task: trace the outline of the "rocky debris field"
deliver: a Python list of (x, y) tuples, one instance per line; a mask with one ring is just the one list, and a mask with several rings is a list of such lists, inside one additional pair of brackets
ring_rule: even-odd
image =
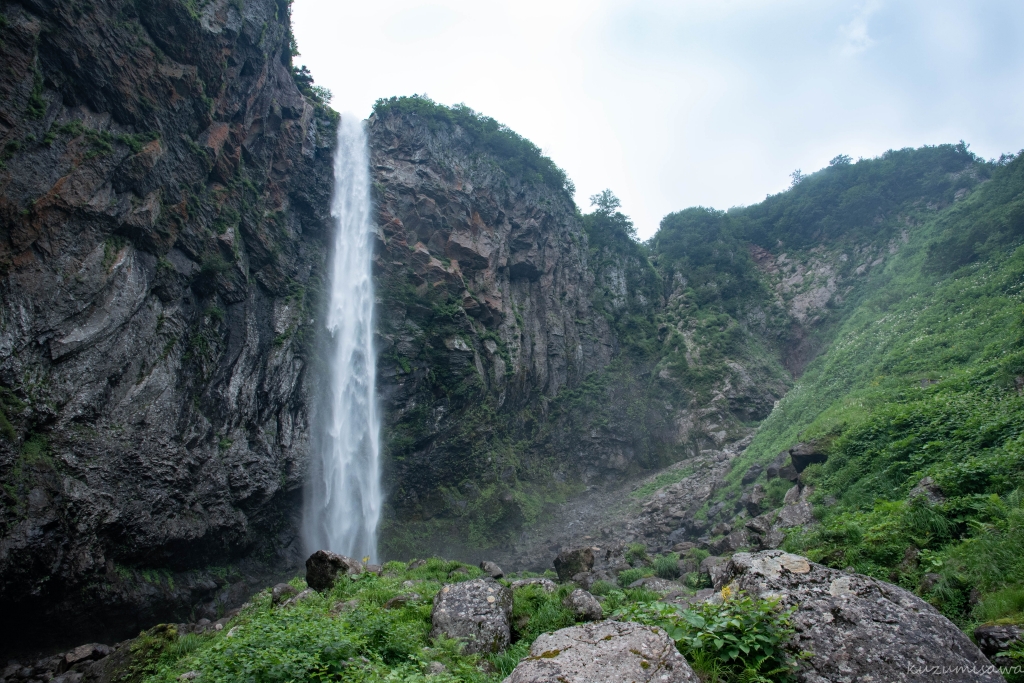
[[(333, 671), (347, 680), (374, 680), (385, 673), (436, 676), (451, 680), (517, 683), (615, 681), (703, 682), (728, 662), (704, 637), (731, 638), (728, 622), (742, 623), (733, 635), (760, 633), (783, 638), (778, 651), (765, 650), (785, 666), (768, 677), (774, 681), (781, 672), (797, 683), (832, 681), (921, 681), (915, 671), (947, 670), (949, 682), (1004, 680), (980, 648), (928, 604), (904, 590), (870, 577), (834, 570), (780, 550), (738, 553), (698, 570), (714, 588), (698, 588), (651, 576), (622, 587), (624, 568), (614, 578), (620, 587), (592, 577), (599, 560), (591, 547), (564, 550), (555, 561), (572, 579), (505, 574), (493, 561), (474, 567), (437, 559), (370, 565), (322, 550), (309, 558), (306, 580), (298, 579), (259, 592), (247, 604), (215, 621), (161, 625), (114, 646), (92, 643), (30, 662), (10, 661), (0, 676), (0, 682), (113, 683), (117, 681), (247, 680), (280, 664), (284, 651), (297, 667), (290, 675), (297, 680), (315, 671)], [(1021, 636), (1017, 628), (990, 628), (976, 635), (988, 653)], [(636, 552), (629, 555), (636, 565), (642, 563)], [(304, 650), (317, 654), (303, 660)]]

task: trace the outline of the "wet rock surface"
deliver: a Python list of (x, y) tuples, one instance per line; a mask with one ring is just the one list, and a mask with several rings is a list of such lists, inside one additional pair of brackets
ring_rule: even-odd
[(665, 633), (659, 629), (634, 623), (602, 621), (568, 628), (542, 635), (531, 646), (530, 657), (522, 661), (504, 683), (586, 683), (627, 681), (641, 683), (658, 681), (668, 683), (698, 683), (699, 679)]
[(511, 642), (510, 623), (512, 604), (512, 590), (489, 578), (485, 578), (444, 585), (434, 598), (432, 614), (432, 626), (431, 637), (443, 636), (464, 641), (464, 652), (471, 653), (499, 652), (505, 649)]
[[(0, 513), (0, 613), (22, 616), (0, 620), (0, 649), (70, 638), (126, 637), (157, 621), (181, 619), (206, 604), (231, 602), (301, 562), (295, 530), (308, 446), (310, 319), (328, 240), (334, 122), (301, 95), (288, 69), (289, 25), (276, 0), (207, 3), (198, 17), (183, 2), (111, 0), (74, 12), (66, 2), (5, 4), (0, 83), (0, 144), (6, 150), (0, 178), (0, 385), (14, 437), (0, 439), (0, 477), (11, 487)], [(202, 570), (209, 566), (229, 567), (231, 581)]]
[(933, 672), (943, 672), (943, 679), (956, 682), (981, 681), (1001, 682), (1003, 678), (991, 670), (991, 664), (969, 638), (932, 606), (904, 589), (863, 575), (845, 573), (810, 562), (805, 558), (775, 550), (756, 553), (737, 553), (729, 563), (729, 586), (753, 595), (779, 597), (784, 606), (796, 606), (793, 622), (797, 632), (791, 644), (792, 650), (813, 652), (812, 657), (800, 661), (797, 681), (809, 683), (828, 681), (920, 681)]

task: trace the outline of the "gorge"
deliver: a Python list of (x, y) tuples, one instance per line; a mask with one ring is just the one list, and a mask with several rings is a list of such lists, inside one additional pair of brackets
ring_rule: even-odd
[[(1024, 285), (1024, 158), (980, 159), (964, 143), (898, 150), (856, 161), (844, 156), (759, 204), (722, 211), (696, 206), (667, 215), (653, 238), (641, 244), (610, 191), (581, 208), (567, 175), (530, 142), (487, 116), (415, 96), (379, 100), (367, 122), (332, 111), (307, 74), (293, 66), (288, 3), (283, 0), (24, 1), (3, 3), (0, 204), (0, 605), (3, 648), (16, 653), (133, 637), (161, 622), (214, 623), (250, 599), (269, 615), (292, 593), (259, 591), (295, 574), (312, 550), (327, 549), (373, 564), (439, 556), (541, 574), (563, 550), (597, 548), (583, 579), (612, 612), (613, 590), (654, 590), (662, 579), (687, 598), (753, 568), (746, 552), (799, 553), (815, 563), (806, 573), (888, 591), (967, 630), (990, 623), (1016, 627), (1024, 611), (1021, 420), (1024, 416), (1021, 290)], [(437, 559), (393, 567), (385, 600), (357, 580), (304, 618), (331, 633), (329, 618), (391, 619), (344, 607), (346, 600), (385, 601), (422, 618), (424, 583), (484, 578), (483, 570)], [(535, 622), (515, 627), (524, 647), (542, 633), (538, 609), (562, 610), (537, 582), (526, 588)], [(418, 655), (383, 637), (377, 653), (388, 666)], [(407, 623), (387, 622), (412, 643)]]

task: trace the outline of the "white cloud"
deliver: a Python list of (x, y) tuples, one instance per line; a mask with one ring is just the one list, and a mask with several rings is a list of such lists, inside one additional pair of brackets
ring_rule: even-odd
[(881, 6), (881, 2), (874, 0), (867, 0), (856, 16), (848, 23), (840, 27), (840, 34), (842, 39), (841, 54), (848, 57), (856, 55), (865, 51), (875, 44), (868, 32), (868, 23), (871, 17)]
[(1024, 147), (1024, 44), (1024, 2), (1004, 0), (967, 4), (954, 0), (870, 0), (852, 7), (848, 0), (499, 0), (390, 0), (386, 3), (296, 0), (293, 6), (295, 31), (303, 57), (318, 83), (334, 90), (336, 107), (367, 117), (376, 98), (425, 92), (447, 105), (462, 102), (508, 125), (547, 151), (578, 185), (577, 201), (586, 210), (589, 196), (607, 187), (619, 195), (642, 236), (650, 236), (665, 213), (698, 204), (722, 208), (755, 202), (786, 188), (795, 167), (810, 173), (839, 153), (873, 157), (890, 148), (967, 140), (975, 151), (990, 157)]

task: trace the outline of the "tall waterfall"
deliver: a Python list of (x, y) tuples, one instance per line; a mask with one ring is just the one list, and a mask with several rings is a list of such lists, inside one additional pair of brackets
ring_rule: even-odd
[(329, 346), (327, 386), (317, 410), (318, 433), (313, 440), (312, 475), (305, 502), (304, 536), (307, 550), (326, 549), (355, 558), (369, 557), (376, 562), (377, 530), (382, 500), (380, 480), (380, 428), (375, 383), (375, 356), (373, 344), (373, 289), (371, 270), (373, 243), (367, 134), (360, 119), (348, 114), (341, 117), (334, 167), (334, 194), (332, 202), (335, 235), (330, 273), (330, 296), (326, 319)]

